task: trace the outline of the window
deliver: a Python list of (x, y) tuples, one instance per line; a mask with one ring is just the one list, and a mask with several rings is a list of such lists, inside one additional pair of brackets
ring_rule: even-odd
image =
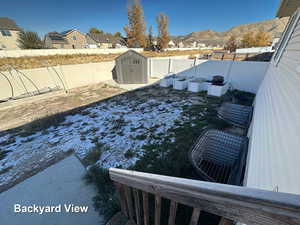
[(60, 44), (60, 47), (63, 48), (64, 48), (64, 44)]
[(4, 36), (11, 36), (11, 32), (8, 30), (1, 30), (1, 34)]
[(76, 40), (76, 36), (71, 37), (74, 39), (72, 40)]
[(299, 20), (299, 16), (300, 16), (299, 10), (297, 10), (290, 19), (288, 24), (285, 29), (285, 30), (282, 35), (280, 41), (273, 57), (273, 61), (275, 64), (276, 65), (278, 64), (282, 55), (295, 28)]

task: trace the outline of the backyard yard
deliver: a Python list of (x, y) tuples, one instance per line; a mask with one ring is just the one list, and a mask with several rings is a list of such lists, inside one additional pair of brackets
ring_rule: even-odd
[[(240, 133), (241, 131), (218, 119), (216, 115), (216, 110), (223, 101), (232, 101), (245, 104), (245, 96), (250, 105), (254, 96), (237, 91), (229, 92), (221, 98), (207, 97), (206, 92), (195, 93), (164, 88), (154, 85), (146, 88), (124, 93), (89, 105), (72, 110), (67, 113), (62, 113), (34, 121), (19, 128), (0, 134), (0, 192), (5, 190), (28, 177), (38, 172), (69, 154), (74, 153), (89, 170), (87, 180), (98, 183), (98, 187), (102, 190), (102, 194), (95, 199), (96, 206), (102, 209), (101, 213), (106, 214), (107, 219), (119, 208), (114, 200), (114, 192), (106, 178), (99, 176), (99, 172), (105, 174), (106, 168), (113, 167), (129, 168), (141, 171), (180, 177), (195, 178), (195, 175), (188, 160), (187, 152), (200, 134), (202, 129), (208, 126)], [(103, 205), (107, 206), (104, 210)]]

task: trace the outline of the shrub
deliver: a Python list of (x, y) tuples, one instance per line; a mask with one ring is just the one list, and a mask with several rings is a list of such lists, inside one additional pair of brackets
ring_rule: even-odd
[(9, 150), (4, 150), (0, 149), (0, 160), (4, 159), (6, 157), (7, 153), (12, 152)]
[(119, 211), (120, 211), (120, 207), (117, 195), (115, 191), (115, 187), (109, 177), (109, 175), (108, 170), (97, 166), (92, 166), (88, 171), (84, 178), (87, 183), (90, 184), (92, 183), (96, 185), (98, 191), (97, 192), (97, 196), (93, 199), (95, 207), (104, 218), (106, 225), (106, 223), (113, 215)]
[(103, 151), (104, 146), (103, 145), (103, 144), (96, 142), (96, 143), (92, 150), (87, 153), (83, 159), (82, 162), (85, 166), (92, 165), (96, 163), (100, 158)]
[(133, 150), (129, 149), (131, 150), (129, 150), (124, 154), (125, 158), (129, 159), (133, 157), (134, 157), (135, 154)]

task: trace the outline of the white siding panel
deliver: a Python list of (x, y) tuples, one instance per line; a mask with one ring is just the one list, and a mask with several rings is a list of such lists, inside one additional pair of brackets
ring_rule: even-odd
[(246, 180), (246, 186), (270, 190), (274, 190), (278, 188), (278, 192), (283, 192), (300, 194), (300, 73), (296, 70), (300, 65), (300, 24), (299, 22), (285, 49), (277, 66), (271, 64), (265, 77), (258, 91), (255, 102), (255, 107), (250, 138), (250, 144)]
[(300, 115), (300, 77), (295, 75), (289, 76), (288, 70), (277, 68), (271, 66), (262, 85), (261, 86), (256, 98), (254, 115), (253, 120), (252, 135), (250, 138), (251, 145), (247, 179), (247, 186), (270, 190), (274, 190), (277, 186), (280, 192), (296, 193), (300, 195)]

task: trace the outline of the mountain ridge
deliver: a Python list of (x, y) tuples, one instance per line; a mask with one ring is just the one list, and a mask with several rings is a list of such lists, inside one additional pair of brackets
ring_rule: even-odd
[(228, 39), (232, 36), (235, 36), (237, 40), (241, 40), (244, 34), (248, 32), (253, 32), (255, 33), (259, 31), (263, 31), (269, 33), (271, 40), (275, 37), (279, 36), (284, 30), (289, 18), (285, 17), (283, 18), (278, 18), (265, 20), (247, 24), (243, 24), (231, 27), (227, 30), (222, 32), (218, 32), (211, 29), (201, 30), (190, 33), (186, 35), (176, 36), (178, 37), (177, 41), (182, 41), (185, 43), (191, 43), (195, 41), (198, 42), (204, 43), (207, 45), (217, 45), (217, 44), (221, 45), (225, 44)]

